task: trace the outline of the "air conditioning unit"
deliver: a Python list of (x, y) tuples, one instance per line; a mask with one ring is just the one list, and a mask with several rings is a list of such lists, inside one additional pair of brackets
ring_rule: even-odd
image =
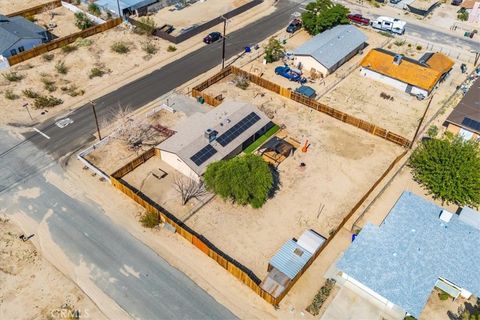
[(441, 220), (447, 223), (450, 221), (453, 216), (453, 213), (450, 212), (446, 210), (442, 210), (439, 217), (440, 219)]

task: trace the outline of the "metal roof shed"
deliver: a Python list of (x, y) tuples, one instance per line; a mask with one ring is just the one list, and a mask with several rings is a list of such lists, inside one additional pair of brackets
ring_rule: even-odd
[(312, 254), (302, 247), (295, 241), (291, 239), (284, 244), (277, 252), (270, 261), (270, 265), (278, 270), (284, 274), (290, 279), (294, 279), (295, 277), (302, 269), (305, 266), (312, 256)]

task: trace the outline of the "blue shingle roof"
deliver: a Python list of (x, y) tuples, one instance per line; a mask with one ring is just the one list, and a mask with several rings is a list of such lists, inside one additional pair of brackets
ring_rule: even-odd
[(0, 15), (0, 54), (6, 51), (13, 45), (17, 42), (22, 39), (42, 39), (45, 37), (41, 34), (46, 30), (22, 17), (15, 17), (9, 18), (3, 15)]
[[(280, 248), (270, 261), (270, 265), (274, 267), (283, 273), (289, 278), (292, 279), (296, 276), (309, 260), (312, 256), (312, 254), (297, 244), (297, 242), (293, 240), (289, 240)], [(295, 253), (296, 248), (297, 249), (299, 254)]]
[(328, 69), (334, 66), (358, 47), (367, 41), (367, 37), (362, 32), (352, 25), (340, 25), (325, 31), (315, 36), (292, 52), (295, 55), (307, 55), (311, 56)]
[(480, 251), (478, 247), (480, 240), (480, 230), (462, 222), (455, 213), (448, 223), (439, 219), (442, 208), (410, 192), (404, 192), (380, 227), (370, 224), (366, 225), (338, 263), (337, 268), (411, 314), (418, 318), (426, 303), (437, 280), (441, 277), (479, 296), (480, 292)]

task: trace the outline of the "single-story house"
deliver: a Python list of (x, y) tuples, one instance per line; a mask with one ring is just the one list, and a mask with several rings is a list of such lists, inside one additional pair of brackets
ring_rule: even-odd
[(317, 72), (325, 76), (333, 72), (352, 57), (360, 51), (366, 46), (367, 36), (357, 28), (351, 25), (338, 25), (315, 36), (293, 51), (293, 55), (296, 63), (300, 64), (302, 69), (309, 71), (313, 69)]
[(421, 0), (416, 0), (406, 5), (410, 12), (420, 15), (425, 16), (432, 12), (432, 10), (436, 7), (440, 5), (440, 2), (437, 0), (431, 0), (427, 1)]
[(402, 310), (418, 319), (434, 288), (437, 287), (455, 298), (461, 296), (468, 299), (473, 294), (478, 297), (480, 293), (480, 252), (477, 247), (480, 242), (480, 213), (468, 208), (462, 209), (459, 215), (448, 211), (425, 199), (410, 192), (404, 192), (380, 226), (367, 223), (336, 265), (339, 280), (344, 281), (344, 285), (353, 287), (364, 292), (384, 306), (386, 310)]
[(426, 97), (432, 92), (439, 82), (443, 81), (453, 67), (454, 63), (451, 59), (441, 53), (426, 53), (418, 60), (413, 59), (381, 48), (372, 49), (362, 60), (360, 70), (362, 75), (384, 83), (413, 95)]
[(0, 55), (7, 57), (13, 56), (21, 52), (26, 51), (47, 41), (48, 41), (48, 34), (46, 30), (21, 16), (12, 17), (8, 17), (4, 15), (0, 15)]
[(478, 78), (471, 86), (469, 90), (458, 104), (453, 110), (445, 121), (448, 131), (462, 136), (467, 140), (473, 139), (478, 140), (480, 136), (480, 78)]
[(280, 296), (283, 292), (293, 284), (295, 279), (301, 275), (309, 262), (326, 241), (324, 237), (312, 230), (306, 230), (297, 240), (293, 239), (288, 240), (276, 253), (271, 259), (268, 266), (269, 273), (259, 286), (276, 298)]
[(139, 10), (148, 6), (154, 3), (158, 2), (158, 0), (118, 0), (120, 1), (114, 0), (96, 0), (95, 4), (107, 11), (109, 11), (118, 15), (118, 9), (119, 5), (122, 12), (122, 16), (126, 14), (134, 14), (136, 10)]
[(269, 118), (255, 107), (246, 102), (226, 101), (214, 109), (206, 113), (195, 113), (178, 125), (175, 129), (176, 133), (172, 136), (158, 145), (161, 159), (181, 173), (188, 177), (198, 181), (205, 171), (207, 166), (212, 162), (232, 157), (238, 154), (274, 125)]

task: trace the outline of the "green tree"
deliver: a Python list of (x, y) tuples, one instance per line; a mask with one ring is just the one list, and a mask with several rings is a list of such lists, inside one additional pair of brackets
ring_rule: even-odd
[(75, 24), (79, 29), (84, 30), (89, 28), (93, 26), (94, 24), (94, 22), (90, 19), (88, 17), (85, 13), (81, 12), (78, 12), (74, 14), (75, 18)]
[(207, 189), (219, 195), (225, 199), (230, 199), (242, 205), (250, 204), (254, 208), (259, 208), (265, 203), (273, 186), (273, 175), (268, 165), (260, 156), (254, 155), (245, 155), (226, 160), (217, 161), (208, 166), (204, 176), (205, 184)]
[(265, 46), (264, 48), (265, 52), (265, 56), (264, 57), (267, 63), (271, 63), (279, 60), (283, 57), (285, 53), (285, 49), (284, 47), (279, 40), (274, 37), (271, 37), (268, 42)]
[(306, 11), (302, 15), (302, 20), (303, 26), (308, 33), (312, 35), (315, 35), (340, 24), (348, 24), (349, 22), (347, 16), (350, 10), (344, 6), (339, 4), (335, 4), (330, 0), (317, 0), (306, 5)]
[(432, 139), (424, 142), (415, 150), (410, 159), (410, 165), (413, 169), (414, 179), (421, 184), (436, 198), (461, 206), (467, 205), (476, 206), (480, 205), (480, 152), (479, 143), (472, 141), (464, 141), (460, 136), (451, 136), (447, 135), (441, 139)]

